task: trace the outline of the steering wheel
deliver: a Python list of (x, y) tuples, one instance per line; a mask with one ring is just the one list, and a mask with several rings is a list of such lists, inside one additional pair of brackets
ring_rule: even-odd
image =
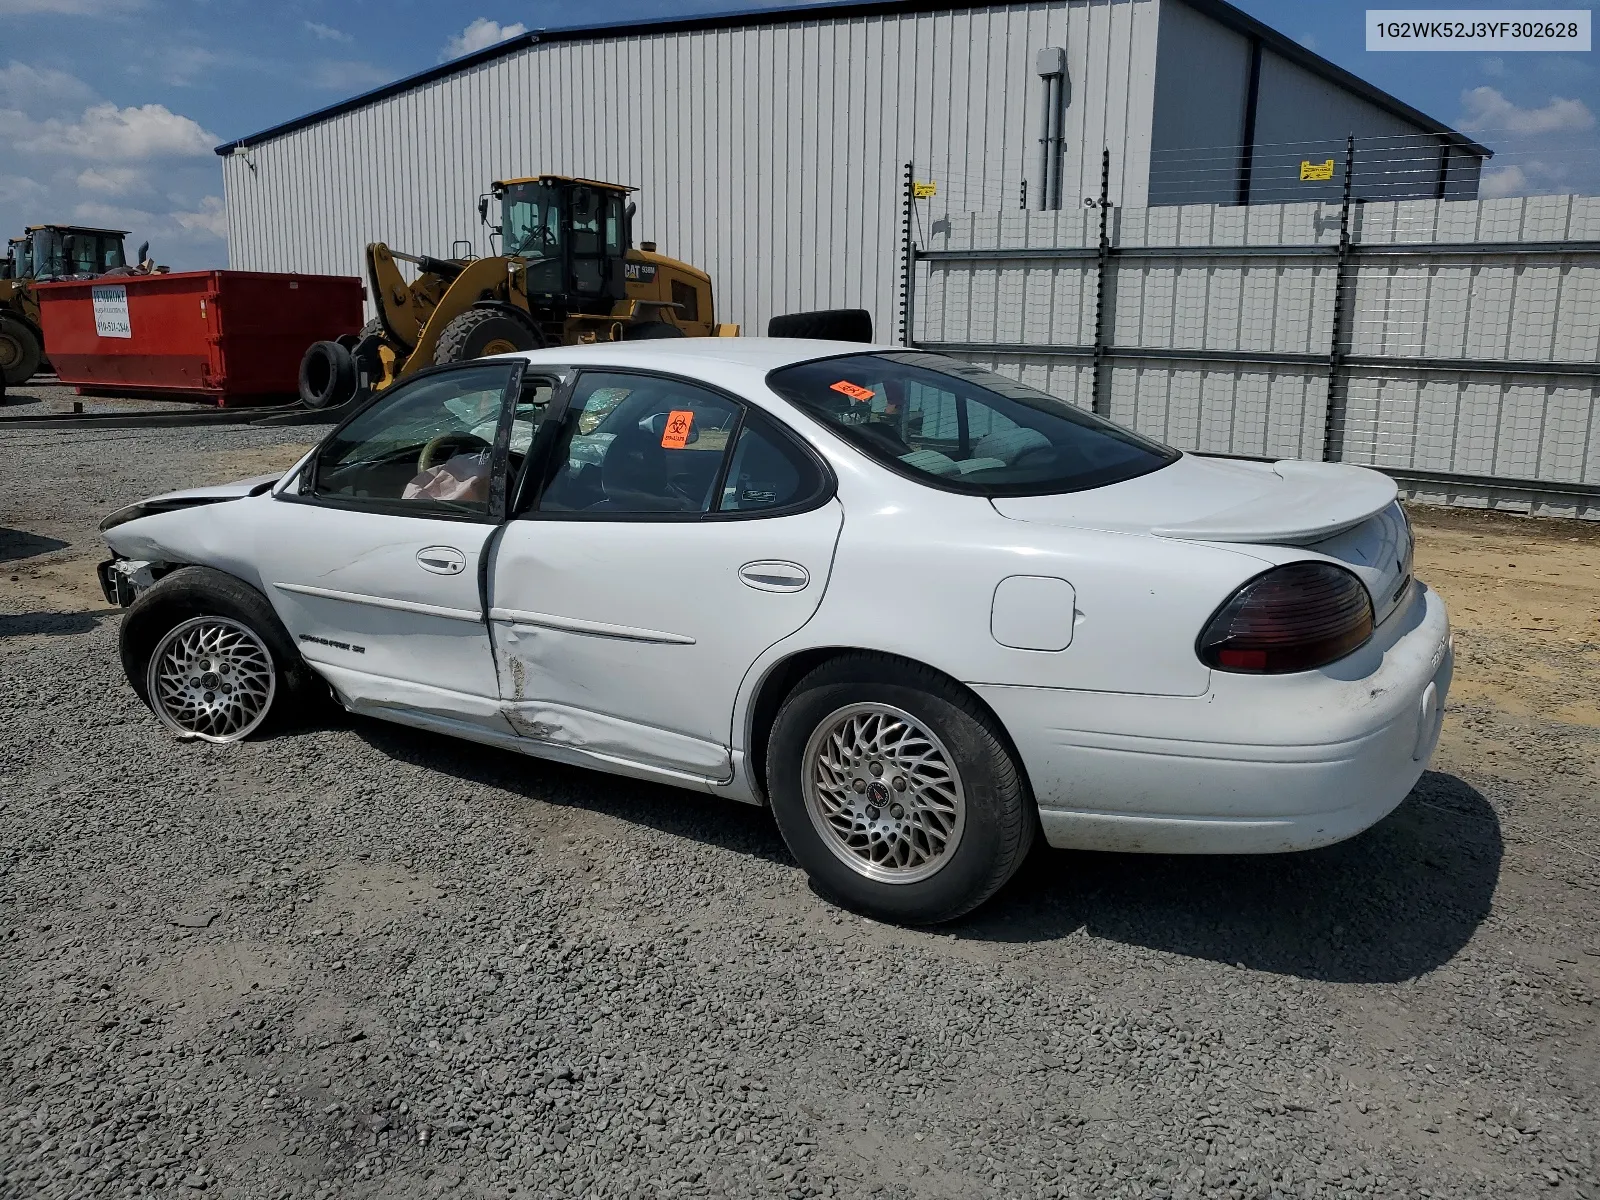
[[(417, 469), (420, 473), (459, 454), (492, 450), (491, 443), (473, 434), (459, 431), (436, 435), (423, 446), (418, 458)], [(451, 453), (442, 453), (447, 447)]]

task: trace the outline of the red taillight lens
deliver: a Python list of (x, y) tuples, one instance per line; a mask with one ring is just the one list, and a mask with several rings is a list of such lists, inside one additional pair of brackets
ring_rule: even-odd
[(1324, 562), (1297, 562), (1269, 571), (1242, 587), (1211, 619), (1196, 645), (1202, 661), (1219, 670), (1248, 673), (1283, 673), (1311, 670), (1341, 658), (1365, 643), (1375, 628), (1371, 598), (1362, 582), (1346, 569)]

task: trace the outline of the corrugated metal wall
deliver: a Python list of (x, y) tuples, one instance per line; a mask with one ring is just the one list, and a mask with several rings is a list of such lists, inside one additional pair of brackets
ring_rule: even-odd
[[(1559, 196), (1472, 201), (1370, 202), (1352, 209), (1355, 252), (1345, 274), (1341, 373), (1332, 424), (1335, 458), (1389, 468), (1594, 487), (1600, 475), (1600, 197)], [(1322, 458), (1328, 421), (1328, 369), (1340, 268), (1332, 250), (1339, 241), (1340, 206), (1315, 203), (1237, 207), (1204, 205), (1122, 210), (1110, 222), (1114, 246), (1135, 253), (1111, 259), (1106, 288), (1107, 416), (1184, 449), (1249, 456)], [(1087, 407), (1092, 398), (1097, 260), (1081, 252), (1098, 245), (1096, 212), (967, 214), (927, 245), (934, 253), (996, 250), (996, 258), (934, 258), (917, 264), (914, 340), (959, 352)], [(1235, 247), (1284, 248), (1283, 255), (1229, 256)], [(1429, 246), (1417, 254), (1385, 256), (1378, 247)], [(1140, 248), (1193, 248), (1141, 257)], [(1519, 245), (1554, 251), (1522, 255)], [(1600, 517), (1600, 495), (1585, 508)]]
[(1040, 94), (1033, 56), (1046, 45), (1067, 46), (1072, 93), (1068, 109), (1065, 204), (1099, 190), (1100, 146), (1113, 146), (1113, 196), (1142, 204), (1147, 180), (1159, 0), (1054, 0), (960, 11), (822, 20), (544, 43), (236, 153), (224, 160), (231, 265), (237, 269), (361, 274), (363, 245), (377, 239), (411, 252), (446, 253), (454, 239), (469, 238), (480, 255), (491, 250), (476, 215), (476, 200), (491, 180), (547, 171), (608, 179), (640, 187), (636, 236), (713, 273), (719, 316), (757, 333), (778, 312), (841, 306), (866, 306), (885, 335), (895, 327), (902, 163), (915, 160), (918, 177), (937, 181), (939, 197), (919, 204), (919, 219), (1016, 202), (1022, 180), (1037, 175)]

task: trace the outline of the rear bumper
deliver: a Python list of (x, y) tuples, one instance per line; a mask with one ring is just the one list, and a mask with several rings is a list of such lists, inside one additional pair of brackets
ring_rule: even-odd
[(1150, 853), (1269, 853), (1314, 848), (1354, 836), (1392, 811), (1416, 784), (1436, 746), (1453, 666), (1448, 620), (1440, 597), (1419, 583), (1412, 600), (1389, 618), (1365, 648), (1323, 670), (1275, 678), (1214, 673), (1209, 693), (1196, 699), (986, 686), (976, 688), (1011, 732), (1033, 786), (1046, 839), (1052, 846)]

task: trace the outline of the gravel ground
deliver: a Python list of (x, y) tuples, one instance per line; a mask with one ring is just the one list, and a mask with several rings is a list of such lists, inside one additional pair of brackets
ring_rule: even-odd
[(239, 747), (181, 746), (163, 735), (123, 682), (115, 655), (116, 619), (96, 594), (97, 519), (115, 504), (163, 489), (286, 465), (315, 431), (235, 429), (2, 434), (6, 482), (0, 494), (0, 1005), (0, 1196), (209, 1195), (249, 1197), (600, 1196), (1082, 1197), (1597, 1196), (1597, 1053), (1600, 686), (1600, 530), (1419, 511), (1419, 573), (1440, 585), (1458, 620), (1460, 696), (1432, 770), (1395, 814), (1356, 840), (1315, 853), (1259, 859), (1141, 857), (1038, 851), (1012, 885), (971, 919), (933, 933), (878, 926), (829, 907), (810, 892), (766, 812), (347, 717)]

